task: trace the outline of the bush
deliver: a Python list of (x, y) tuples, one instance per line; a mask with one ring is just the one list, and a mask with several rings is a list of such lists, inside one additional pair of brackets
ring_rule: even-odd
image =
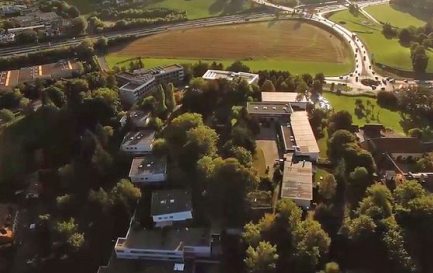
[(379, 91), (377, 95), (377, 102), (380, 106), (385, 108), (394, 109), (398, 107), (398, 99), (396, 95), (392, 92), (386, 91)]

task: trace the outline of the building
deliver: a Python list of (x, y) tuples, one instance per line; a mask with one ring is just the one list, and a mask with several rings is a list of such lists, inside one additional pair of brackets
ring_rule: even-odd
[(146, 154), (152, 152), (152, 146), (154, 139), (155, 132), (152, 130), (142, 130), (137, 132), (130, 132), (126, 134), (121, 144), (120, 150), (127, 153), (132, 154)]
[(169, 229), (165, 230), (158, 229), (150, 230), (152, 229), (135, 228), (131, 227), (128, 231), (126, 236), (122, 238), (118, 238), (115, 245), (115, 254), (118, 259), (137, 259), (152, 260), (179, 261), (192, 260), (198, 258), (209, 258), (212, 254), (212, 237), (209, 230), (205, 228), (190, 228), (186, 227)]
[(132, 105), (147, 94), (153, 91), (159, 84), (172, 82), (173, 83), (178, 83), (184, 80), (184, 70), (182, 66), (177, 64), (164, 66), (150, 69), (141, 69), (133, 71), (132, 73), (128, 72), (119, 73), (116, 77), (120, 87), (119, 91), (122, 102), (127, 105)]
[(360, 144), (361, 146), (371, 152), (373, 156), (378, 156), (384, 154), (389, 155), (392, 159), (396, 161), (417, 160), (423, 157), (426, 152), (428, 152), (423, 144), (419, 139), (411, 137), (381, 137), (379, 138), (374, 138), (368, 139)]
[(305, 95), (300, 96), (298, 93), (292, 92), (261, 92), (261, 100), (262, 102), (273, 103), (275, 102), (280, 103), (288, 103), (294, 108), (305, 110), (309, 102), (305, 96)]
[(66, 23), (62, 17), (58, 15), (54, 12), (43, 12), (38, 10), (23, 16), (17, 16), (10, 19), (10, 21), (22, 27), (29, 27), (34, 26), (43, 25), (47, 28), (56, 29), (61, 29)]
[(218, 70), (209, 70), (201, 77), (206, 80), (211, 80), (224, 79), (229, 81), (240, 80), (244, 80), (248, 82), (248, 84), (257, 84), (259, 80), (259, 75), (257, 74), (248, 73), (244, 72), (237, 72)]
[(248, 114), (259, 121), (270, 121), (285, 120), (289, 120), (293, 110), (289, 103), (273, 102), (275, 103), (261, 102), (247, 102), (247, 110)]
[(288, 198), (294, 201), (296, 204), (304, 209), (309, 209), (311, 204), (311, 200), (313, 200), (313, 176), (312, 163), (307, 161), (301, 161), (297, 163), (286, 161), (284, 165), (281, 194), (281, 198)]
[(121, 118), (120, 123), (122, 127), (126, 126), (128, 119), (132, 127), (136, 128), (137, 129), (144, 128), (148, 127), (150, 120), (150, 116), (152, 114), (148, 111), (134, 110), (133, 111), (129, 111), (126, 115)]
[(9, 33), (8, 32), (0, 34), (0, 44), (5, 44), (15, 42), (15, 34), (13, 33)]
[(18, 70), (13, 70), (0, 72), (0, 89), (11, 89), (19, 84), (28, 82), (32, 82), (38, 79), (51, 79), (70, 78), (74, 76), (82, 73), (82, 68), (81, 63), (74, 60), (62, 60), (55, 63), (41, 65), (29, 67), (25, 67)]
[(24, 13), (28, 9), (26, 5), (13, 4), (7, 5), (7, 4), (5, 5), (1, 5), (0, 8), (0, 16), (7, 16), (20, 15)]
[(152, 192), (151, 209), (151, 214), (153, 221), (157, 227), (161, 227), (171, 225), (175, 222), (184, 221), (192, 219), (192, 210), (191, 195), (188, 191), (182, 190), (163, 190), (159, 191)]
[(130, 178), (133, 183), (142, 184), (149, 184), (161, 182), (165, 181), (167, 177), (167, 163), (166, 158), (161, 157), (157, 157), (153, 155), (148, 155), (140, 157), (134, 158), (131, 164), (129, 175)]
[[(317, 143), (315, 136), (310, 124), (307, 112), (303, 111), (294, 111), (290, 117), (290, 125), (289, 125), (292, 133), (295, 145), (294, 148), (294, 152), (295, 156), (303, 156), (308, 158), (313, 161), (317, 161), (319, 157), (320, 150)], [(285, 144), (291, 140), (291, 138), (288, 139), (284, 137)]]

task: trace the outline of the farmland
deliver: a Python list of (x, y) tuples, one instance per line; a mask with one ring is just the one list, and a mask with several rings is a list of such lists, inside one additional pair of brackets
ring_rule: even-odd
[(242, 60), (254, 70), (269, 69), (288, 70), (294, 73), (311, 72), (324, 72), (328, 75), (335, 75), (347, 73), (353, 68), (353, 57), (345, 43), (325, 30), (313, 25), (293, 20), (286, 20), (282, 21), (275, 21), (235, 25), (172, 31), (140, 39), (121, 47), (114, 48), (106, 58), (111, 66), (121, 64), (122, 60), (140, 56), (145, 58), (144, 63), (148, 60), (148, 64), (157, 62), (153, 60), (165, 61), (188, 62), (202, 60), (216, 61), (228, 64), (236, 60)]

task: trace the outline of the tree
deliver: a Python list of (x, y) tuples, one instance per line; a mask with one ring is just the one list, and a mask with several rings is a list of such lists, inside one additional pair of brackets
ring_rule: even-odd
[(335, 178), (334, 175), (330, 174), (328, 174), (320, 183), (319, 188), (319, 192), (322, 197), (328, 200), (333, 199), (336, 193), (337, 183)]
[(250, 222), (245, 225), (243, 230), (242, 237), (245, 243), (246, 243), (250, 246), (255, 247), (258, 245), (261, 239), (261, 236), (260, 231), (261, 233), (260, 226), (257, 224), (252, 223), (254, 222)]
[(343, 231), (349, 239), (360, 242), (364, 241), (368, 241), (374, 234), (377, 226), (372, 218), (366, 215), (361, 215), (354, 219), (349, 220), (345, 222), (343, 227)]
[(67, 244), (69, 248), (70, 248), (72, 252), (76, 252), (80, 250), (81, 249), (85, 242), (84, 234), (82, 233), (73, 233), (67, 240)]
[(424, 47), (420, 45), (418, 45), (413, 49), (411, 54), (412, 58), (412, 62), (413, 68), (416, 73), (424, 73), (428, 65), (428, 62), (429, 58), (427, 55)]
[(104, 53), (107, 51), (108, 47), (108, 39), (106, 37), (102, 37), (98, 39), (95, 43), (94, 47), (100, 51)]
[(174, 94), (174, 85), (171, 83), (169, 83), (164, 90), (165, 92), (165, 103), (167, 107), (168, 111), (173, 112), (177, 105)]
[(209, 156), (214, 156), (217, 150), (216, 144), (218, 140), (218, 136), (216, 132), (212, 129), (206, 126), (202, 125), (195, 128), (190, 129), (187, 133), (187, 141), (184, 148), (188, 151), (189, 159), (195, 161), (202, 157), (206, 155)]
[(128, 210), (132, 209), (132, 204), (136, 203), (141, 197), (141, 193), (140, 189), (135, 187), (128, 179), (121, 179), (111, 191), (111, 195), (112, 195), (115, 202), (121, 205)]
[(71, 20), (70, 24), (67, 29), (67, 33), (72, 36), (82, 34), (86, 32), (88, 25), (87, 21), (82, 15)]
[(328, 131), (329, 135), (332, 135), (335, 131), (343, 129), (346, 130), (350, 131), (351, 130), (352, 122), (352, 117), (350, 113), (344, 110), (335, 113), (330, 116), (329, 121), (329, 126)]
[(316, 267), (319, 263), (322, 257), (328, 252), (331, 240), (328, 234), (323, 230), (318, 222), (313, 220), (308, 219), (300, 223), (302, 224), (295, 230), (294, 237), (295, 242), (296, 246), (295, 251), (296, 264), (300, 272), (312, 272)]
[(406, 45), (410, 43), (412, 39), (412, 36), (410, 32), (407, 28), (403, 28), (399, 33), (399, 39), (402, 44)]
[(165, 93), (164, 88), (163, 89), (162, 85), (159, 85), (157, 89), (154, 93), (155, 101), (155, 107), (156, 113), (157, 115), (161, 115), (165, 114), (167, 110)]
[(353, 172), (350, 173), (347, 186), (347, 190), (348, 198), (351, 203), (351, 204), (356, 206), (358, 202), (362, 199), (367, 188), (371, 183), (372, 182), (368, 170), (364, 167), (356, 167)]
[(3, 123), (9, 122), (14, 120), (15, 118), (15, 116), (13, 112), (8, 109), (1, 109), (0, 112), (0, 122)]
[(401, 184), (394, 190), (393, 195), (396, 203), (401, 206), (405, 207), (406, 206), (412, 201), (418, 198), (424, 197), (427, 193), (426, 192), (420, 183), (415, 180), (410, 180), (403, 183)]
[(269, 80), (265, 80), (264, 83), (263, 83), (261, 88), (262, 92), (274, 92), (276, 91), (274, 86), (272, 82), (272, 81)]
[(256, 248), (251, 247), (251, 246), (247, 249), (246, 254), (245, 263), (249, 273), (272, 273), (276, 271), (276, 263), (278, 256), (276, 247), (267, 242), (261, 241)]
[(104, 87), (105, 88), (100, 88), (92, 92), (92, 96), (95, 98), (97, 98), (101, 99), (109, 106), (116, 110), (120, 105), (120, 100), (118, 92), (117, 92), (112, 89)]
[(92, 57), (94, 54), (94, 49), (92, 41), (88, 39), (84, 39), (76, 48), (76, 51), (79, 57), (85, 59)]
[(366, 193), (366, 197), (360, 202), (359, 207), (357, 212), (361, 215), (366, 215), (376, 221), (379, 221), (386, 218), (392, 216), (393, 210), (393, 200), (392, 195), (388, 188), (384, 185), (378, 184), (374, 184), (367, 189)]
[(74, 6), (70, 6), (70, 7), (67, 12), (70, 18), (75, 18), (79, 16), (80, 16), (80, 11)]
[(243, 147), (239, 146), (232, 146), (227, 153), (229, 157), (233, 157), (237, 159), (242, 164), (247, 167), (250, 167), (252, 163), (252, 153)]
[(320, 271), (320, 273), (339, 273), (341, 272), (338, 263), (334, 262), (328, 262), (330, 263), (326, 263), (325, 268), (324, 270)]
[(42, 90), (44, 95), (43, 99), (49, 98), (48, 99), (58, 107), (60, 108), (64, 106), (66, 102), (66, 97), (63, 91), (58, 87), (54, 86), (50, 86)]
[(198, 127), (203, 125), (202, 115), (195, 113), (186, 113), (177, 117), (171, 121), (164, 131), (165, 137), (168, 145), (174, 147), (172, 146), (181, 147), (186, 143), (187, 139), (187, 133), (190, 129)]
[(16, 42), (19, 44), (33, 43), (37, 42), (38, 39), (37, 34), (34, 30), (25, 30), (16, 35)]
[(113, 201), (110, 196), (103, 188), (99, 188), (99, 190), (95, 191), (91, 189), (89, 192), (88, 198), (89, 202), (95, 204), (100, 207), (102, 211), (106, 212), (110, 209), (113, 204)]
[(59, 235), (66, 240), (73, 234), (78, 231), (78, 226), (75, 222), (75, 219), (73, 218), (69, 218), (71, 219), (55, 223), (54, 229), (57, 233)]
[(228, 67), (227, 68), (228, 71), (239, 72), (250, 72), (250, 68), (246, 65), (244, 64), (240, 61), (236, 61), (233, 63)]
[(328, 158), (335, 163), (339, 161), (341, 159), (346, 148), (346, 145), (355, 142), (355, 136), (350, 132), (346, 130), (338, 130), (333, 134), (329, 140), (328, 145)]

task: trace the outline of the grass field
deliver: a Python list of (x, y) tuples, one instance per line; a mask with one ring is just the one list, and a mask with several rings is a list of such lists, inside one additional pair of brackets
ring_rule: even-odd
[(253, 168), (258, 172), (256, 173), (260, 176), (262, 176), (266, 175), (266, 164), (263, 150), (257, 147), (256, 152), (253, 157)]
[[(403, 129), (400, 123), (401, 119), (399, 112), (389, 110), (381, 107), (377, 104), (376, 99), (363, 96), (349, 96), (337, 95), (333, 93), (327, 92), (323, 96), (328, 99), (331, 105), (335, 111), (345, 110), (352, 114), (353, 122), (356, 125), (363, 125), (369, 122), (378, 123), (382, 123), (386, 128), (390, 128), (399, 133), (403, 133)], [(369, 121), (366, 117), (359, 118), (355, 113), (355, 103), (356, 99), (361, 99), (363, 102), (363, 104), (366, 108), (371, 109), (367, 104), (367, 101), (370, 101), (370, 105), (374, 105), (373, 111), (374, 115), (374, 120), (370, 118)], [(377, 116), (379, 117), (377, 120)]]
[[(366, 44), (369, 50), (373, 55), (373, 59), (377, 62), (381, 63), (403, 70), (412, 71), (412, 65), (410, 55), (410, 49), (402, 46), (397, 39), (387, 39), (382, 33), (382, 26), (374, 23), (362, 15), (354, 16), (347, 10), (343, 10), (332, 15), (329, 19), (340, 24), (344, 22), (343, 26), (356, 33)], [(433, 72), (433, 54), (430, 50), (428, 54), (430, 58), (427, 70), (427, 72)]]
[(158, 62), (158, 64), (175, 61), (179, 63), (201, 60), (215, 60), (228, 64), (236, 60), (242, 60), (254, 70), (268, 69), (287, 70), (296, 73), (308, 72), (312, 73), (323, 72), (328, 75), (337, 75), (349, 72), (353, 67), (353, 61), (352, 54), (345, 43), (325, 30), (310, 24), (292, 20), (253, 23), (176, 31), (169, 32), (139, 39), (122, 47), (113, 49), (106, 59), (110, 66), (117, 65), (126, 59), (141, 56), (145, 58), (144, 63), (150, 66)]
[[(244, 0), (236, 4), (233, 4), (234, 2), (222, 0), (151, 0), (146, 2), (146, 4), (141, 4), (141, 7), (146, 8), (166, 8), (186, 11), (188, 19), (195, 19), (236, 13), (247, 9), (251, 6), (249, 0)], [(68, 3), (77, 6), (84, 15), (96, 10), (97, 6), (93, 4), (91, 0), (67, 0)]]
[(414, 16), (407, 12), (404, 12), (393, 7), (388, 3), (385, 4), (372, 6), (365, 8), (365, 10), (377, 20), (384, 23), (389, 23), (394, 26), (400, 28), (409, 26), (413, 26), (418, 27), (423, 26), (427, 23)]

